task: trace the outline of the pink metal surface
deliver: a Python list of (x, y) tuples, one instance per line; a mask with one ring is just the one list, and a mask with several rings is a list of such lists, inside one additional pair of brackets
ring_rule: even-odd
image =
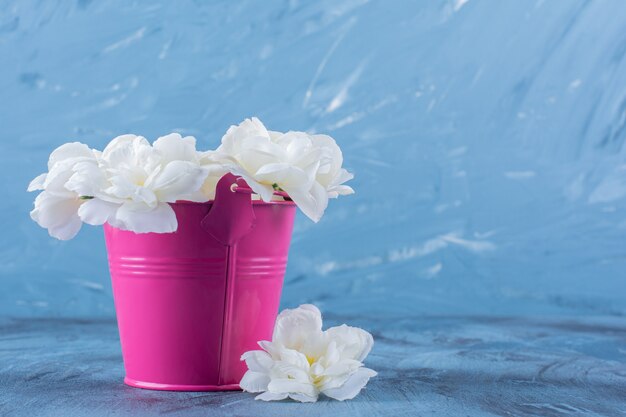
[(240, 358), (243, 352), (258, 348), (257, 341), (271, 339), (275, 319), (277, 314), (296, 207), (292, 202), (273, 202), (251, 201), (251, 194), (231, 192), (231, 186), (238, 180), (229, 173), (220, 180), (215, 201), (206, 203), (177, 202), (172, 205), (178, 220), (178, 231), (167, 234), (137, 234), (105, 225), (105, 234), (127, 384), (132, 386), (150, 389), (188, 391), (208, 391), (238, 389), (238, 384), (246, 369)]

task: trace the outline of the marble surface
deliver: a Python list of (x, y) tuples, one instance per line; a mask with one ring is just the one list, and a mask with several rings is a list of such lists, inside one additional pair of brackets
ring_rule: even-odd
[(122, 383), (123, 369), (116, 324), (113, 320), (45, 319), (9, 319), (0, 321), (0, 412), (1, 416), (146, 416), (157, 415), (190, 416), (402, 416), (595, 416), (616, 417), (626, 415), (626, 323), (623, 319), (589, 318), (584, 319), (532, 317), (521, 318), (473, 316), (422, 316), (382, 319), (372, 316), (361, 315), (357, 317), (330, 316), (326, 318), (328, 325), (346, 322), (367, 326), (375, 336), (375, 347), (365, 363), (380, 373), (355, 400), (342, 402), (323, 399), (315, 404), (301, 404), (289, 401), (266, 403), (253, 400), (253, 394), (238, 392), (208, 393), (179, 393), (150, 391), (127, 387)]

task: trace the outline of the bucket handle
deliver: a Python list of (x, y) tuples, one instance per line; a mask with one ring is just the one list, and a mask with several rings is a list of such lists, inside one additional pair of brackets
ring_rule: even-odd
[(251, 201), (251, 194), (243, 192), (234, 192), (238, 187), (248, 188), (248, 186), (242, 178), (236, 176), (231, 173), (227, 173), (217, 182), (215, 198), (210, 209), (208, 214), (202, 219), (201, 224), (202, 228), (215, 238), (219, 242), (227, 246), (232, 246), (250, 231), (254, 226), (256, 219)]

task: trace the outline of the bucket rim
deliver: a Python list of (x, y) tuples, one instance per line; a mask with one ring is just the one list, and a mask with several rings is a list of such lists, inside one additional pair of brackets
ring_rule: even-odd
[[(266, 202), (262, 200), (251, 200), (251, 204), (256, 205), (279, 205), (296, 206), (295, 202), (291, 201), (276, 201)], [(211, 200), (204, 202), (198, 202), (183, 200), (178, 200), (172, 203), (167, 204), (174, 205), (212, 205), (215, 200)]]

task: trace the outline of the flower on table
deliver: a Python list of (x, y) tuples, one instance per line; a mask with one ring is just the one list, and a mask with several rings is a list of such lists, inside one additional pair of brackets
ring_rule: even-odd
[(377, 372), (363, 366), (363, 361), (369, 353), (373, 345), (373, 337), (363, 329), (342, 325), (322, 331), (322, 318), (319, 309), (312, 305), (303, 305), (295, 309), (282, 311), (276, 321), (272, 341), (262, 341), (258, 344), (263, 350), (250, 351), (243, 354), (241, 359), (245, 361), (248, 368), (239, 385), (245, 392), (261, 393), (254, 398), (265, 401), (291, 399), (303, 402), (316, 402), (320, 393), (340, 401), (354, 398)]

